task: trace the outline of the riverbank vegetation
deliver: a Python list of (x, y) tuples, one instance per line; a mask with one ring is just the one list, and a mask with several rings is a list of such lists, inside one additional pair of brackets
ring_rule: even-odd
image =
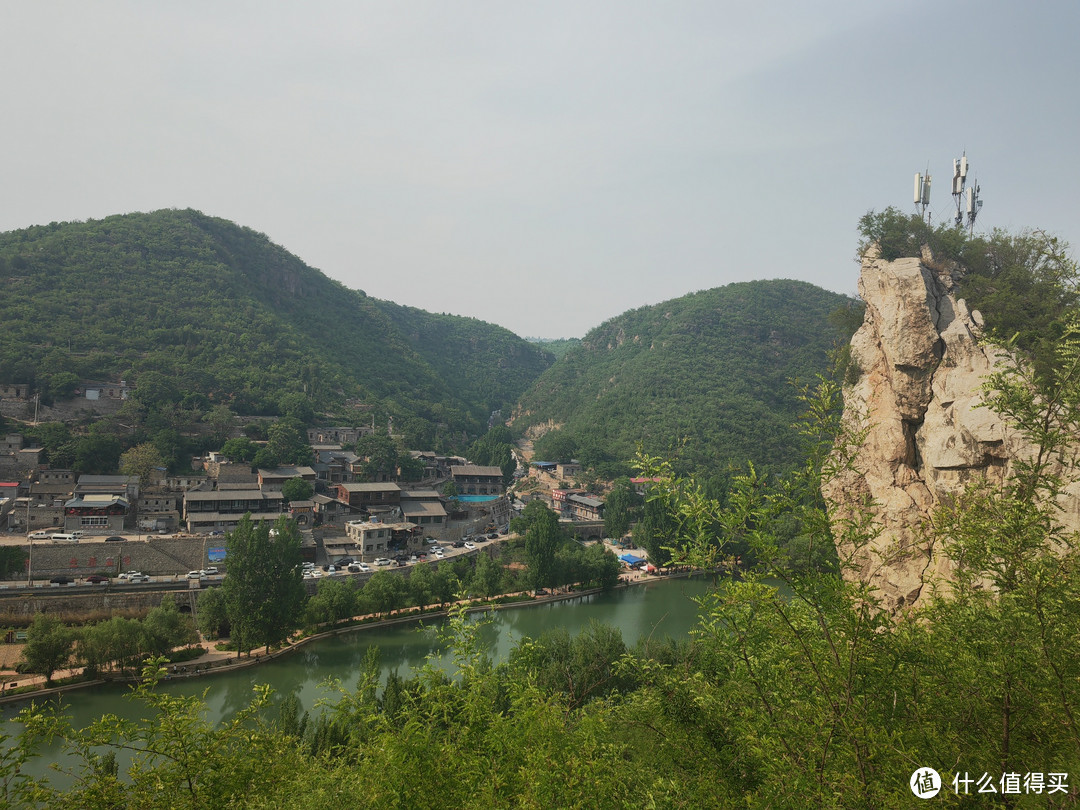
[[(692, 638), (626, 648), (612, 633), (598, 628), (573, 639), (559, 632), (519, 644), (506, 661), (495, 665), (479, 641), (479, 626), (460, 609), (449, 619), (445, 639), (454, 656), (452, 673), (430, 666), (407, 678), (393, 677), (380, 689), (374, 657), (321, 716), (305, 717), (294, 698), (256, 689), (250, 706), (220, 725), (206, 719), (204, 702), (157, 691), (161, 670), (152, 665), (132, 697), (150, 710), (146, 721), (107, 719), (77, 731), (55, 713), (35, 707), (23, 713), (25, 733), (2, 750), (0, 781), (8, 802), (46, 807), (270, 807), (481, 808), (504, 807), (868, 808), (912, 806), (912, 774), (934, 767), (942, 775), (941, 801), (950, 806), (972, 802), (1001, 807), (1074, 807), (1080, 790), (1080, 659), (1072, 648), (1080, 632), (1080, 553), (1061, 519), (1063, 489), (1076, 473), (1075, 436), (1080, 434), (1080, 320), (1066, 313), (1059, 338), (1041, 365), (1003, 365), (990, 381), (989, 406), (1036, 448), (1031, 458), (1016, 460), (1000, 483), (974, 481), (926, 525), (924, 542), (936, 544), (958, 563), (958, 575), (907, 612), (890, 614), (852, 568), (852, 555), (874, 538), (878, 527), (856, 514), (834, 525), (820, 496), (822, 483), (853, 464), (860, 430), (839, 418), (839, 388), (829, 380), (802, 392), (804, 461), (782, 479), (750, 470), (733, 477), (722, 501), (663, 457), (639, 454), (639, 473), (656, 480), (647, 497), (662, 516), (668, 551), (674, 561), (711, 569), (745, 552), (740, 572), (701, 600), (701, 620)], [(59, 734), (78, 760), (71, 789), (61, 792), (19, 770), (42, 740)], [(525, 554), (539, 553), (547, 546), (547, 518), (537, 514), (526, 530)], [(792, 564), (824, 547), (839, 548), (834, 567)], [(136, 764), (122, 772), (108, 750), (132, 749)], [(782, 597), (773, 578), (790, 590)]]

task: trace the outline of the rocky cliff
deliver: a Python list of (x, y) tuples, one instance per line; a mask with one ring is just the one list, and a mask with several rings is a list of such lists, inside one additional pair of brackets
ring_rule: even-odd
[[(981, 385), (1003, 354), (980, 340), (982, 319), (978, 311), (969, 311), (963, 299), (954, 298), (956, 270), (936, 264), (930, 256), (885, 262), (870, 252), (862, 262), (859, 290), (867, 308), (864, 323), (851, 340), (851, 356), (857, 380), (845, 387), (845, 417), (852, 422), (860, 421), (868, 431), (853, 468), (825, 486), (824, 495), (833, 505), (833, 522), (869, 509), (881, 531), (876, 540), (860, 550), (847, 548), (857, 567), (850, 573), (876, 586), (887, 607), (894, 610), (916, 603), (930, 582), (947, 583), (954, 568), (923, 527), (934, 508), (952, 495), (959, 493), (973, 476), (985, 476), (998, 483), (1008, 475), (1012, 460), (1030, 455), (1029, 444), (983, 404)], [(1065, 512), (1066, 520), (1077, 523), (1077, 492), (1072, 493)]]

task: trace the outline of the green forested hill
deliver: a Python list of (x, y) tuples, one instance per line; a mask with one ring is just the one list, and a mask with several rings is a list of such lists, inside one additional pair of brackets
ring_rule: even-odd
[(631, 458), (639, 441), (647, 452), (677, 455), (689, 469), (719, 471), (730, 463), (749, 460), (774, 468), (791, 465), (800, 455), (791, 427), (799, 408), (790, 379), (810, 380), (828, 367), (827, 354), (841, 336), (826, 318), (831, 312), (854, 304), (851, 299), (799, 281), (775, 280), (731, 284), (625, 313), (588, 332), (583, 341), (548, 369), (522, 398), (514, 420), (516, 429), (551, 422), (562, 427), (537, 444), (538, 459), (555, 443), (570, 447), (585, 463), (619, 463)]
[[(238, 413), (277, 413), (283, 396), (306, 393), (318, 408), (334, 408), (353, 397), (396, 417), (395, 425), (413, 441), (436, 445), (439, 436), (481, 431), (492, 408), (510, 406), (522, 390), (551, 362), (550, 356), (504, 329), (473, 319), (433, 315), (374, 299), (335, 282), (253, 230), (190, 210), (164, 210), (75, 223), (56, 223), (0, 234), (0, 325), (0, 381), (30, 381), (47, 396), (62, 396), (80, 379), (122, 377), (137, 384), (149, 372), (158, 372), (171, 381), (177, 397), (194, 394), (231, 406)], [(454, 334), (454, 340), (431, 340), (434, 332)]]

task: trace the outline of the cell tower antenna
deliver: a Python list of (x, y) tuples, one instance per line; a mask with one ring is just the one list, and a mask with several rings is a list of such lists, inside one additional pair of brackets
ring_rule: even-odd
[(965, 211), (967, 218), (969, 233), (973, 233), (974, 223), (983, 203), (979, 198), (980, 188), (972, 174), (972, 185), (967, 185), (967, 176), (969, 172), (969, 166), (965, 151), (960, 159), (953, 159), (953, 179), (952, 192), (956, 208), (955, 225), (958, 229), (963, 226)]
[(930, 220), (930, 214), (928, 210), (930, 198), (931, 178), (928, 167), (925, 174), (916, 173), (914, 181), (914, 202), (920, 218), (925, 216), (928, 225)]
[(973, 184), (966, 189), (966, 208), (969, 231), (972, 235), (976, 218), (984, 202), (979, 197), (981, 188), (973, 177)]

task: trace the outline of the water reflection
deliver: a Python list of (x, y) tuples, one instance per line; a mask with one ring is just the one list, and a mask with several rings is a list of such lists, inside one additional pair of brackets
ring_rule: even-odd
[[(406, 678), (429, 662), (453, 675), (452, 655), (440, 651), (434, 633), (417, 622), (384, 627), (369, 627), (319, 640), (271, 662), (201, 678), (170, 679), (160, 687), (173, 695), (204, 695), (210, 718), (227, 719), (251, 702), (256, 684), (270, 684), (278, 696), (295, 695), (305, 711), (317, 711), (317, 702), (336, 696), (326, 688), (327, 680), (337, 680), (345, 690), (355, 691), (368, 649), (379, 647), (381, 684), (393, 670)], [(685, 637), (697, 621), (697, 607), (691, 597), (702, 594), (710, 585), (706, 580), (662, 580), (644, 587), (636, 587), (559, 602), (483, 613), (476, 618), (490, 620), (480, 634), (494, 662), (503, 661), (522, 637), (537, 637), (549, 628), (564, 627), (573, 635), (595, 620), (617, 627), (629, 647), (642, 638)], [(143, 707), (124, 698), (131, 688), (117, 684), (71, 692), (62, 699), (75, 726), (84, 727), (107, 712), (133, 720), (147, 716)], [(10, 721), (21, 706), (6, 705), (0, 715), (8, 734), (18, 733), (19, 727)], [(58, 745), (44, 752), (43, 761), (60, 754)], [(430, 628), (442, 620), (428, 619), (423, 623)]]

